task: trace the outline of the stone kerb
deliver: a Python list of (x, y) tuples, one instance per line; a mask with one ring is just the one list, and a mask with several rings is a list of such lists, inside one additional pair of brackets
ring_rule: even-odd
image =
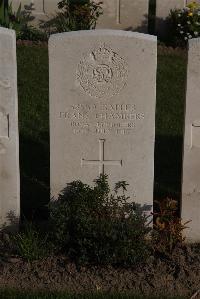
[(188, 228), (185, 232), (187, 241), (192, 242), (200, 242), (200, 113), (199, 115), (200, 107), (200, 84), (199, 86), (200, 78), (200, 38), (189, 40), (188, 68), (187, 71), (187, 81), (186, 102), (185, 125), (184, 150), (183, 171), (182, 200), (182, 211), (181, 215), (184, 221), (192, 220), (188, 225)]
[(18, 224), (20, 212), (20, 193), (19, 170), (19, 150), (18, 127), (18, 107), (17, 84), (16, 46), (16, 42), (15, 31), (7, 29), (1, 27), (0, 30), (0, 228), (7, 227), (16, 229)]
[(149, 35), (124, 31), (108, 30), (92, 30), (51, 35), (49, 42), (50, 76), (50, 140), (51, 196), (56, 198), (65, 185), (74, 180), (81, 180), (85, 183), (91, 184), (99, 174), (108, 174), (110, 183), (113, 188), (115, 183), (124, 180), (130, 184), (128, 189), (131, 199), (144, 205), (150, 210), (153, 204), (154, 156), (155, 124), (156, 80), (157, 52), (157, 38)]

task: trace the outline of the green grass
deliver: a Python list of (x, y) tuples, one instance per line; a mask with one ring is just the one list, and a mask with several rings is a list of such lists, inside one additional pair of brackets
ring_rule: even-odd
[[(48, 53), (47, 48), (35, 46), (18, 46), (17, 50), (18, 60), (19, 113), (20, 129), (20, 151), (22, 212), (27, 218), (40, 217), (44, 218), (46, 214), (45, 206), (49, 199), (49, 142), (48, 87)], [(181, 172), (183, 129), (183, 123), (185, 95), (186, 59), (183, 55), (173, 54), (165, 55), (159, 54), (158, 59), (157, 94), (156, 121), (155, 171), (155, 198), (168, 196), (179, 197), (181, 185)]]
[(155, 196), (163, 197), (170, 196), (179, 198), (181, 189), (182, 154), (183, 133), (184, 121), (185, 97), (186, 69), (186, 57), (182, 55), (158, 55), (158, 62), (157, 85), (156, 123), (156, 134), (155, 157)]
[(43, 293), (45, 292), (40, 293), (11, 291), (1, 291), (0, 289), (0, 298), (5, 299), (157, 299), (184, 299), (184, 297), (171, 297), (161, 296), (157, 297), (149, 296), (143, 296), (116, 294), (91, 294), (89, 295), (85, 294), (79, 295), (81, 294), (75, 295), (69, 295), (62, 293)]
[(44, 218), (46, 211), (45, 206), (49, 199), (49, 129), (48, 92), (48, 53), (47, 48), (34, 46), (32, 47), (21, 46), (17, 48), (18, 70), (18, 82), (19, 104), (19, 116), (20, 138), (20, 155), (21, 189), (22, 212), (27, 218), (40, 217)]

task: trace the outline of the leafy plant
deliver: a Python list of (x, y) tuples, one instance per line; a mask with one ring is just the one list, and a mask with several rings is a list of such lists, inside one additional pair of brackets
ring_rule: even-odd
[(41, 30), (38, 29), (33, 26), (29, 25), (30, 26), (24, 26), (17, 36), (17, 39), (24, 40), (30, 40), (35, 42), (36, 41), (47, 41), (47, 34)]
[(50, 249), (49, 243), (48, 240), (48, 235), (42, 236), (40, 232), (34, 228), (32, 224), (28, 223), (26, 223), (25, 227), (23, 232), (21, 232), (14, 236), (13, 237), (14, 244), (16, 248), (17, 254), (24, 258), (29, 262), (40, 259), (44, 257), (49, 253)]
[(9, 9), (8, 4), (8, 0), (7, 1), (5, 0), (0, 0), (0, 25), (4, 27), (8, 27), (9, 25), (9, 15), (8, 13)]
[(53, 201), (50, 205), (50, 215), (53, 233), (52, 237), (58, 249), (66, 254), (73, 260), (79, 263), (110, 264), (133, 265), (145, 260), (148, 255), (148, 242), (145, 237), (151, 230), (147, 224), (147, 217), (143, 212), (142, 207), (132, 202), (128, 202), (129, 197), (126, 197), (126, 182), (120, 182), (116, 184), (114, 192), (110, 194), (110, 190), (107, 175), (102, 175), (95, 181), (95, 186), (91, 187), (79, 181), (75, 181), (68, 185), (61, 193), (57, 201)]
[(172, 40), (175, 45), (186, 45), (189, 39), (195, 38), (200, 36), (200, 4), (194, 1), (190, 3), (187, 6), (182, 9), (178, 9), (172, 10), (171, 11), (168, 19), (171, 27), (170, 33)]
[(93, 1), (85, 0), (63, 0), (58, 3), (58, 8), (60, 11), (50, 20), (46, 22), (41, 22), (41, 27), (48, 29), (51, 32), (64, 32), (71, 31), (84, 30), (95, 29), (97, 20), (103, 12), (101, 6), (102, 2), (97, 3)]
[(185, 238), (183, 236), (183, 230), (187, 228), (187, 226), (186, 226), (190, 221), (184, 222), (183, 224), (181, 219), (177, 216), (177, 201), (169, 198), (167, 198), (161, 202), (157, 201), (155, 201), (158, 207), (158, 212), (154, 213), (155, 220), (154, 227), (154, 244), (155, 249), (161, 252), (167, 253), (171, 253), (176, 246), (180, 245), (184, 242)]
[(13, 12), (12, 7), (12, 3), (9, 4), (8, 1), (4, 0), (2, 0), (0, 3), (0, 25), (7, 28), (16, 30), (17, 33), (17, 35), (20, 30), (21, 26), (27, 21), (25, 16), (26, 15), (22, 14), (21, 8), (21, 4), (20, 4), (16, 13)]

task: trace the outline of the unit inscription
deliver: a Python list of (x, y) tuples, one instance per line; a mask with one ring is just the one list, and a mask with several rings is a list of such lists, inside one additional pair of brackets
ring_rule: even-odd
[(106, 135), (110, 134), (119, 135), (128, 135), (133, 134), (137, 126), (137, 123), (143, 121), (145, 118), (145, 114), (142, 112), (138, 112), (134, 104), (93, 104), (91, 105), (77, 104), (70, 106), (63, 111), (60, 111), (58, 116), (60, 120), (65, 120), (67, 124), (67, 127), (71, 128), (73, 134), (104, 134)]

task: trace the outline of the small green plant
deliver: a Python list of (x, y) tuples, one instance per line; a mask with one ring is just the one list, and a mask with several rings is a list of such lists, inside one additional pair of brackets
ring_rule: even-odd
[(158, 207), (158, 211), (154, 213), (155, 222), (154, 223), (154, 248), (160, 252), (168, 253), (172, 253), (173, 249), (177, 247), (178, 245), (182, 245), (185, 239), (183, 236), (183, 230), (187, 228), (186, 226), (190, 221), (183, 223), (181, 219), (177, 215), (177, 201), (169, 198), (167, 198), (161, 202), (155, 201)]
[(200, 36), (200, 4), (194, 1), (190, 3), (187, 6), (182, 9), (179, 9), (171, 10), (169, 17), (169, 21), (171, 28), (170, 32), (171, 38), (174, 44), (177, 45), (186, 45), (189, 39), (195, 38)]
[(33, 26), (29, 25), (25, 26), (24, 26), (17, 36), (17, 39), (24, 40), (29, 40), (34, 42), (41, 41), (47, 41), (47, 34), (43, 31), (38, 29)]
[(14, 11), (13, 13), (12, 4), (11, 2), (9, 5), (8, 1), (4, 0), (1, 0), (0, 5), (0, 25), (7, 28), (16, 30), (16, 32), (17, 36), (26, 22), (27, 24), (28, 18), (29, 20), (29, 15), (23, 14), (21, 8), (21, 4), (20, 4), (16, 13)]
[(64, 32), (71, 31), (84, 30), (95, 29), (97, 21), (99, 17), (103, 12), (101, 6), (102, 2), (97, 2), (86, 0), (63, 0), (58, 3), (58, 8), (60, 11), (50, 20), (41, 24), (41, 27), (48, 29), (51, 33), (56, 32)]
[(147, 218), (139, 205), (132, 202), (128, 202), (129, 198), (126, 195), (126, 189), (127, 183), (123, 181), (116, 184), (114, 192), (110, 193), (107, 175), (101, 175), (95, 182), (95, 186), (91, 187), (79, 181), (74, 181), (65, 188), (60, 195), (57, 201), (53, 201), (50, 205), (50, 216), (52, 225), (53, 239), (58, 248), (73, 260), (79, 263), (84, 263), (122, 265), (134, 265), (145, 260), (148, 255), (148, 242), (145, 238), (151, 230), (147, 224)]
[(50, 247), (48, 241), (48, 235), (42, 236), (42, 235), (39, 231), (34, 228), (32, 224), (26, 223), (25, 226), (24, 231), (19, 233), (13, 237), (14, 246), (15, 246), (17, 254), (18, 254), (25, 259), (30, 262), (43, 258), (49, 254)]
[(4, 27), (8, 27), (9, 25), (9, 10), (8, 1), (4, 0), (0, 0), (0, 25)]

